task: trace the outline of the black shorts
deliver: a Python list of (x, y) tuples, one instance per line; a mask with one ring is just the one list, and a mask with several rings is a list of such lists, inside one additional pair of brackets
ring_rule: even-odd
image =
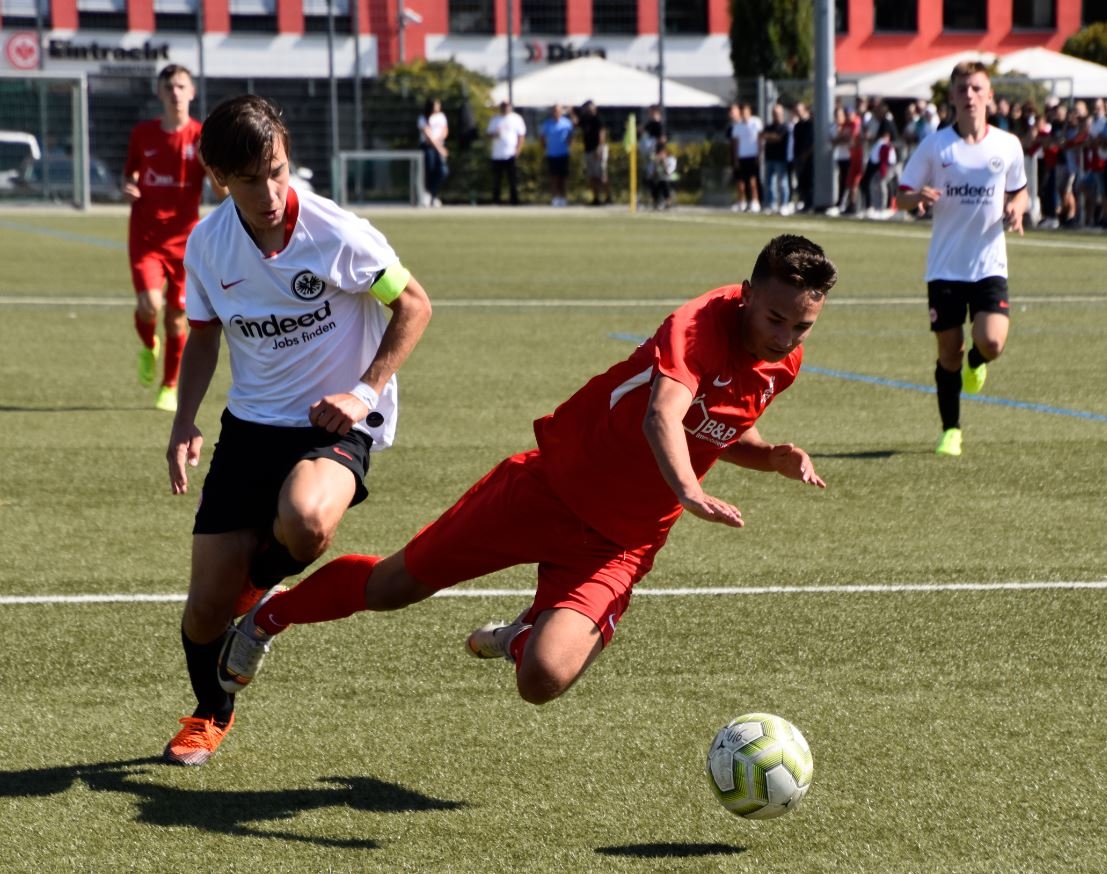
[(735, 181), (748, 184), (752, 180), (757, 180), (759, 176), (759, 159), (755, 157), (744, 157), (738, 159), (735, 175)]
[(567, 177), (569, 174), (569, 155), (562, 156), (547, 156), (547, 164), (549, 175), (556, 177)]
[(1008, 285), (1006, 277), (992, 276), (973, 282), (943, 280), (939, 279), (928, 282), (927, 288), (931, 331), (938, 332), (961, 326), (966, 321), (966, 313), (971, 321), (980, 312), (1009, 315)]
[(276, 513), (279, 494), (287, 477), (298, 461), (324, 457), (332, 459), (350, 470), (355, 479), (355, 494), (349, 506), (362, 502), (369, 495), (363, 481), (368, 469), (372, 438), (364, 432), (352, 430), (343, 436), (314, 427), (294, 428), (259, 424), (241, 420), (225, 409), (221, 418), (221, 430), (204, 483), (193, 529), (193, 534), (213, 534), (246, 529), (269, 531)]

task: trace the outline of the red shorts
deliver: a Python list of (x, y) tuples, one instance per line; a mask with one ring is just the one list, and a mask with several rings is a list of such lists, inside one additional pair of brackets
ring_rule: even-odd
[(131, 228), (128, 245), (133, 285), (136, 293), (165, 288), (166, 306), (172, 309), (185, 310), (185, 270), (183, 262), (187, 240), (191, 229), (190, 225), (187, 229), (167, 231), (159, 228), (160, 237), (154, 238)]
[(162, 252), (150, 252), (132, 261), (131, 268), (134, 290), (138, 293), (165, 288), (165, 303), (169, 309), (185, 310), (185, 271), (182, 259), (175, 259)]
[(605, 645), (612, 639), (616, 624), (628, 607), (633, 586), (649, 572), (661, 544), (627, 550), (586, 525), (550, 488), (538, 449), (511, 456), (487, 474), (438, 519), (421, 530), (404, 549), (407, 570), (422, 583), (440, 589), (519, 564), (538, 563), (537, 591), (526, 620), (533, 621), (542, 611), (567, 607), (592, 619), (600, 629)]

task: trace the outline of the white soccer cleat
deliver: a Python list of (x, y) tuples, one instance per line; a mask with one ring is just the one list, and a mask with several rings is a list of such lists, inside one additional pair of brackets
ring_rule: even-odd
[(254, 620), (258, 612), (275, 594), (285, 591), (286, 587), (279, 585), (272, 588), (243, 616), (239, 622), (228, 629), (218, 662), (218, 677), (221, 687), (231, 695), (242, 691), (256, 676), (271, 645), (274, 636), (267, 633), (257, 626)]

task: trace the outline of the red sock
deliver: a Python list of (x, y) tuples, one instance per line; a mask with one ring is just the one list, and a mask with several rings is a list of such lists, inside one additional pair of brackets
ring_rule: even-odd
[(288, 591), (273, 596), (255, 616), (255, 623), (267, 633), (274, 634), (293, 624), (308, 624), (344, 618), (365, 609), (365, 586), (373, 567), (381, 558), (377, 556), (344, 555), (329, 562)]
[(154, 348), (157, 324), (156, 322), (145, 322), (140, 319), (137, 310), (134, 314), (134, 322), (136, 330), (142, 342), (146, 348), (150, 349)]
[(181, 359), (187, 336), (186, 332), (178, 335), (167, 334), (164, 349), (164, 358), (163, 385), (172, 387), (177, 384), (179, 374)]

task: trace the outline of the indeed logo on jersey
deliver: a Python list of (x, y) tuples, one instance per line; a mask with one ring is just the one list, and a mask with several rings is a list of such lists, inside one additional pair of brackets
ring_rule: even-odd
[(684, 420), (684, 427), (687, 432), (699, 439), (706, 440), (718, 446), (724, 447), (734, 440), (738, 433), (738, 429), (732, 425), (719, 421), (710, 415), (704, 401), (704, 395), (695, 398), (691, 407)]
[(951, 198), (980, 199), (990, 199), (995, 196), (996, 188), (994, 184), (985, 186), (974, 185), (967, 183), (956, 185), (947, 183), (945, 192), (946, 196)]
[(326, 300), (319, 309), (296, 316), (278, 317), (275, 313), (258, 320), (247, 319), (239, 315), (233, 316), (230, 321), (246, 338), (263, 339), (275, 338), (272, 349), (279, 349), (306, 343), (334, 329), (335, 325), (332, 315), (330, 300)]

